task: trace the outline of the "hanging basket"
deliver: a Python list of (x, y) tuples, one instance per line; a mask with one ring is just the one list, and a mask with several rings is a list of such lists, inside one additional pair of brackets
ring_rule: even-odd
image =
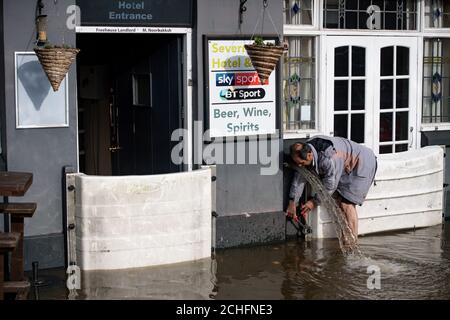
[(80, 50), (75, 48), (35, 48), (34, 50), (49, 80), (54, 91), (58, 91), (60, 85), (67, 73), (76, 56)]
[(257, 72), (261, 82), (262, 83), (267, 80), (277, 64), (280, 58), (284, 51), (284, 46), (268, 45), (259, 45), (253, 44), (251, 45), (244, 45), (245, 48), (251, 60), (253, 66)]

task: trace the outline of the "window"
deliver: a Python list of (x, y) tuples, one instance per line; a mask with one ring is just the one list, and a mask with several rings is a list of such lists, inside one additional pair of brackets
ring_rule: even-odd
[(284, 24), (305, 25), (312, 25), (313, 23), (312, 19), (313, 9), (313, 0), (283, 0), (284, 5), (283, 9), (284, 11)]
[(424, 62), (423, 71), (424, 75), (423, 84), (423, 100), (422, 123), (431, 123), (450, 122), (449, 112), (450, 106), (450, 47), (450, 39), (444, 39), (434, 38), (424, 40)]
[(283, 79), (284, 104), (283, 121), (285, 131), (315, 129), (316, 124), (315, 117), (315, 37), (288, 37), (285, 39), (289, 44), (289, 50), (284, 56)]
[(409, 99), (410, 81), (410, 48), (401, 46), (389, 46), (381, 48), (380, 75), (380, 114), (379, 123), (380, 127), (379, 138), (380, 143), (379, 153), (396, 153), (408, 150), (409, 136), (409, 121), (410, 103)]
[(133, 106), (151, 106), (151, 74), (133, 74), (132, 78), (133, 98)]
[(446, 0), (425, 0), (425, 26), (429, 28), (450, 28), (450, 1)]
[(417, 10), (416, 0), (324, 0), (324, 27), (336, 29), (353, 29), (408, 30), (416, 30)]

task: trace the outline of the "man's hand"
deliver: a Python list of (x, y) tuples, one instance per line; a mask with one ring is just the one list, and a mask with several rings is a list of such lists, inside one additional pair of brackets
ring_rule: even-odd
[(291, 200), (290, 199), (288, 206), (286, 210), (286, 216), (290, 218), (296, 218), (296, 206), (295, 201)]
[(302, 204), (301, 211), (302, 209), (301, 214), (304, 218), (306, 220), (308, 213), (315, 208), (315, 204), (313, 200), (308, 200), (303, 206)]

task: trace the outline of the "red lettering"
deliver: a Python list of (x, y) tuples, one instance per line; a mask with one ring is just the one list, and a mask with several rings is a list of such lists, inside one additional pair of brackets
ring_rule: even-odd
[[(250, 73), (236, 73), (235, 75), (236, 79), (235, 84), (237, 86), (250, 86), (261, 85), (260, 79), (259, 78), (256, 72), (252, 72)], [(266, 86), (269, 83), (267, 78), (267, 80), (263, 82)]]

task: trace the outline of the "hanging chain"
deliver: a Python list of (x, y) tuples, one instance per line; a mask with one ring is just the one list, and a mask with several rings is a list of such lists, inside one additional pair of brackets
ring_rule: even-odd
[[(280, 43), (282, 42), (282, 37), (277, 28), (271, 16), (270, 11), (269, 9), (267, 12), (268, 18), (269, 16), (270, 21), (276, 32)], [(265, 11), (268, 6), (268, 0), (263, 0), (263, 8), (264, 14), (265, 16)], [(263, 23), (264, 25), (264, 21), (263, 19)], [(263, 18), (264, 20), (264, 17)]]
[[(258, 19), (252, 34), (251, 39), (253, 39), (253, 37), (258, 26), (260, 19), (262, 19), (261, 28), (261, 35), (263, 34), (264, 20), (266, 12), (266, 8), (268, 7), (268, 0), (263, 0), (263, 4), (260, 17)], [(282, 37), (277, 28), (270, 14), (270, 11), (267, 11), (268, 16), (278, 36), (280, 42), (282, 42)]]
[(268, 5), (268, 0), (263, 0), (263, 6), (262, 15), (261, 32), (261, 36), (263, 33), (264, 21), (265, 17), (266, 9)]

